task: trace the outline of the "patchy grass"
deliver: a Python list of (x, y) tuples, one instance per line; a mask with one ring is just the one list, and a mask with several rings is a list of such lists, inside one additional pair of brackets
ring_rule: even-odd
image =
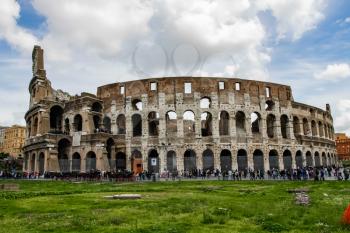
[[(349, 232), (350, 228), (342, 225), (340, 221), (343, 211), (350, 202), (350, 184), (346, 182), (330, 182), (316, 183), (311, 181), (301, 182), (245, 181), (241, 182), (225, 181), (194, 181), (120, 184), (112, 183), (75, 183), (59, 181), (0, 181), (0, 183), (15, 182), (20, 185), (20, 191), (0, 191), (0, 232), (141, 232), (167, 232), (171, 233), (194, 232), (296, 232), (328, 232), (332, 233), (341, 232)], [(311, 201), (310, 206), (299, 206), (294, 204), (294, 194), (286, 191), (301, 188), (308, 188)], [(121, 193), (140, 193), (144, 198), (136, 200), (106, 200), (102, 196)]]

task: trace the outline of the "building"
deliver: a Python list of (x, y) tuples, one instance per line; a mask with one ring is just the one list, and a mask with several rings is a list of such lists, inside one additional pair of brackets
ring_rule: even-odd
[(4, 152), (4, 145), (5, 135), (5, 131), (7, 127), (0, 126), (0, 153), (3, 152)]
[(17, 125), (13, 125), (13, 126), (6, 128), (4, 134), (4, 144), (3, 149), (4, 153), (9, 153), (12, 157), (16, 158), (20, 156), (22, 156), (22, 149), (24, 145), (25, 141), (26, 133), (26, 127), (21, 126)]
[(240, 170), (249, 168), (268, 171), (273, 168), (287, 169), (305, 166), (329, 166), (337, 163), (333, 124), (330, 106), (327, 104), (325, 110), (294, 101), (291, 88), (281, 84), (233, 78), (190, 77), (154, 78), (105, 85), (97, 88), (97, 94), (83, 93), (79, 96), (72, 96), (62, 91), (53, 89), (44, 69), (43, 49), (35, 45), (33, 52), (33, 77), (29, 85), (30, 105), (25, 117), (27, 124), (27, 139), (24, 147), (25, 159), (24, 171), (33, 171), (41, 173), (45, 171), (62, 172), (78, 171), (87, 172), (96, 169), (104, 171), (113, 171), (121, 169), (128, 169), (136, 173), (145, 170), (152, 172), (201, 169)]
[(343, 133), (337, 133), (336, 135), (335, 133), (336, 139), (336, 145), (337, 153), (339, 157), (340, 160), (350, 160), (350, 138), (345, 135), (347, 134)]

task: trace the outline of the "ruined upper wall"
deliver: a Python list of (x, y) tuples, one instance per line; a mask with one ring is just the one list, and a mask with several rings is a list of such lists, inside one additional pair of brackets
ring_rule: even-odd
[[(176, 100), (176, 94), (183, 94), (184, 102), (188, 102), (193, 101), (194, 93), (199, 93), (202, 97), (209, 96), (213, 93), (217, 94), (219, 103), (228, 104), (229, 96), (230, 93), (235, 93), (235, 104), (244, 104), (244, 95), (249, 94), (251, 104), (259, 104), (259, 97), (263, 95), (267, 99), (278, 99), (280, 103), (280, 106), (287, 106), (288, 102), (293, 101), (292, 92), (290, 86), (273, 83), (251, 80), (246, 80), (234, 78), (204, 77), (171, 77), (167, 78), (156, 78), (139, 80), (110, 84), (98, 87), (97, 93), (97, 97), (103, 100), (107, 107), (112, 100), (116, 101), (117, 105), (123, 104), (126, 97), (139, 98), (147, 94), (149, 103), (156, 102), (158, 93), (164, 93), (166, 104), (174, 104)], [(191, 83), (192, 89), (191, 94), (186, 94), (184, 86), (185, 83)], [(151, 90), (151, 83), (156, 83), (157, 87), (155, 91)], [(225, 84), (223, 90), (219, 86), (221, 81)], [(270, 92), (269, 96), (266, 95), (266, 88), (269, 88)], [(237, 90), (236, 85), (240, 86), (239, 90)], [(120, 90), (124, 87), (124, 93)]]

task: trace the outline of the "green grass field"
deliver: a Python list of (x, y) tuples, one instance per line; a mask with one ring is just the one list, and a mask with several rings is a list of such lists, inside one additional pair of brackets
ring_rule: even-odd
[[(161, 182), (155, 183), (130, 183), (126, 184), (108, 183), (74, 183), (59, 181), (17, 181), (20, 187), (20, 191), (0, 191), (0, 232), (141, 232), (145, 233), (152, 232), (244, 232), (350, 232), (350, 227), (343, 226), (340, 222), (343, 211), (350, 202), (350, 184), (346, 182), (330, 182), (316, 183), (311, 181), (305, 182), (278, 182), (268, 181), (262, 182), (204, 181)], [(294, 194), (286, 192), (294, 188), (309, 188), (311, 201), (310, 206), (299, 206), (294, 203)], [(132, 193), (141, 194), (144, 198), (137, 200), (113, 200), (103, 199), (104, 195), (120, 194), (121, 193)], [(2, 183), (15, 181), (0, 181)]]

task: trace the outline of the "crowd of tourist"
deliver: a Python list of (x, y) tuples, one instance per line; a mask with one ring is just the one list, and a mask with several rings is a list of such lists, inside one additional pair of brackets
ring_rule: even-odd
[(29, 179), (50, 179), (69, 180), (92, 181), (97, 181), (101, 180), (122, 182), (125, 181), (147, 181), (170, 180), (195, 179), (199, 179), (203, 180), (210, 179), (239, 181), (240, 180), (262, 180), (266, 179), (271, 180), (343, 180), (349, 180), (350, 176), (350, 172), (349, 168), (332, 167), (308, 167), (293, 169), (284, 169), (286, 170), (273, 169), (266, 172), (262, 170), (256, 170), (250, 169), (221, 171), (218, 169), (210, 169), (204, 170), (198, 169), (194, 169), (190, 171), (168, 171), (166, 170), (159, 174), (148, 171), (144, 171), (140, 173), (135, 174), (131, 171), (125, 170), (120, 170), (111, 172), (107, 172), (95, 170), (83, 173), (77, 172), (45, 172), (42, 174), (34, 172), (29, 173), (23, 172), (18, 172), (14, 170), (10, 172), (0, 170), (0, 178)]

